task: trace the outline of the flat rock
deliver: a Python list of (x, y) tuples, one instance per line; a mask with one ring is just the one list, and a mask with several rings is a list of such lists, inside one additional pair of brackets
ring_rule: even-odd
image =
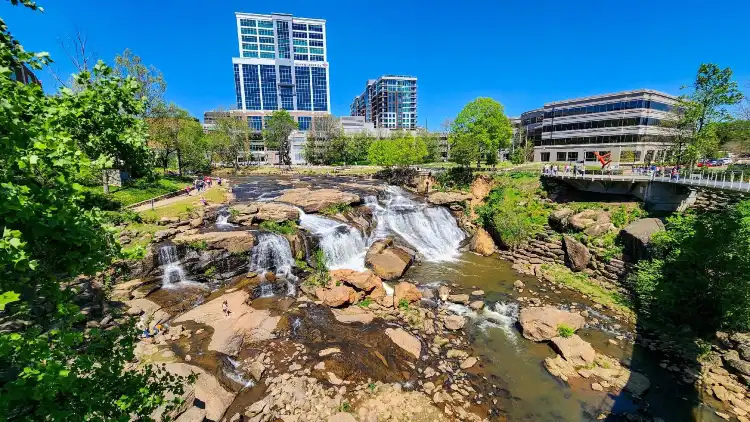
[(370, 292), (375, 289), (382, 286), (382, 280), (370, 270), (358, 271), (347, 269), (329, 270), (329, 274), (333, 282), (337, 281), (341, 281), (353, 287), (366, 292)]
[(330, 347), (332, 348), (327, 348), (320, 351), (319, 354), (320, 357), (324, 357), (329, 355), (339, 353), (341, 352), (339, 348), (335, 347)]
[(374, 314), (366, 310), (359, 306), (351, 306), (341, 309), (331, 309), (332, 312), (337, 321), (344, 323), (370, 323), (374, 318)]
[(332, 205), (345, 204), (349, 205), (361, 203), (361, 199), (358, 195), (336, 189), (319, 189), (299, 188), (285, 190), (282, 195), (275, 199), (277, 201), (291, 204), (300, 207), (307, 213), (315, 213)]
[(585, 323), (584, 318), (579, 314), (561, 310), (551, 306), (545, 306), (543, 307), (530, 307), (524, 308), (520, 311), (519, 320), (522, 329), (522, 333), (525, 338), (535, 341), (546, 341), (558, 336), (558, 326), (564, 324), (570, 327), (574, 330), (580, 329)]
[(357, 299), (357, 295), (354, 289), (348, 286), (341, 285), (330, 288), (319, 287), (315, 289), (315, 293), (318, 299), (322, 301), (329, 307), (339, 307), (344, 305), (353, 304)]
[(463, 316), (455, 315), (451, 315), (444, 318), (443, 323), (445, 328), (452, 331), (455, 331), (463, 328), (465, 324), (466, 320)]
[(474, 366), (477, 362), (477, 358), (472, 356), (473, 357), (469, 357), (460, 363), (460, 368), (464, 370), (468, 369)]
[(258, 222), (267, 221), (272, 221), (278, 223), (289, 221), (297, 221), (299, 218), (299, 210), (293, 206), (289, 205), (271, 202), (264, 202), (255, 204), (258, 208), (258, 212), (253, 215), (253, 220)]
[(205, 242), (208, 249), (223, 249), (233, 253), (240, 253), (247, 252), (254, 246), (255, 238), (250, 232), (244, 231), (229, 231), (225, 232), (211, 232), (188, 235), (184, 234), (179, 235), (174, 239), (174, 243), (179, 244), (189, 244), (199, 242)]
[(365, 257), (365, 265), (369, 268), (379, 277), (383, 280), (394, 280), (402, 277), (413, 262), (414, 256), (413, 252), (403, 247), (398, 246), (393, 243), (393, 239), (390, 238), (374, 242), (368, 250)]
[(393, 329), (395, 328), (387, 328), (384, 333), (397, 345), (416, 358), (419, 359), (421, 354), (421, 342), (415, 337), (401, 328)]
[(464, 304), (465, 305), (469, 304), (470, 300), (470, 296), (467, 294), (454, 294), (449, 296), (448, 295), (447, 300), (454, 303)]
[(583, 340), (577, 335), (575, 334), (567, 338), (558, 336), (551, 339), (553, 346), (563, 357), (566, 360), (577, 367), (589, 365), (595, 361), (596, 357), (596, 353), (592, 346), (587, 342)]
[(478, 301), (474, 301), (469, 304), (469, 307), (474, 310), (479, 310), (483, 308), (484, 308), (485, 304), (483, 301), (479, 300)]
[(442, 205), (459, 204), (472, 199), (472, 195), (467, 193), (459, 192), (433, 192), (428, 196), (427, 201), (432, 204), (438, 205)]
[(418, 301), (422, 298), (422, 294), (416, 287), (414, 284), (404, 281), (398, 283), (395, 287), (394, 292), (394, 303), (398, 306), (401, 302), (402, 299), (407, 301), (408, 303), (412, 303)]
[(166, 370), (173, 374), (181, 376), (187, 376), (194, 372), (198, 377), (194, 385), (195, 393), (195, 398), (205, 403), (205, 417), (211, 420), (217, 421), (221, 419), (226, 410), (235, 398), (235, 394), (225, 389), (214, 376), (199, 367), (183, 363), (170, 363), (166, 365)]

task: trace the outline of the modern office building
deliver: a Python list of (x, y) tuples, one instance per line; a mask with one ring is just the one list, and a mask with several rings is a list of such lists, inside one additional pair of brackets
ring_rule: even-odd
[(417, 78), (409, 76), (385, 75), (377, 79), (368, 81), (362, 94), (354, 99), (350, 107), (350, 115), (355, 116), (364, 116), (366, 122), (372, 122), (376, 128), (415, 130), (417, 126)]
[(239, 51), (239, 57), (233, 58), (237, 110), (246, 117), (251, 128), (261, 130), (264, 123), (264, 117), (279, 109), (287, 109), (299, 124), (301, 131), (308, 128), (313, 116), (330, 113), (329, 68), (327, 57), (326, 30), (325, 20), (293, 17), (287, 14), (262, 15), (258, 14), (236, 13)]
[(673, 107), (677, 104), (677, 97), (653, 90), (642, 89), (546, 103), (544, 107), (526, 112), (521, 115), (517, 131), (534, 143), (534, 161), (573, 162), (585, 161), (588, 165), (597, 162), (594, 152), (602, 154), (611, 153), (611, 162), (623, 164), (658, 161), (671, 145), (673, 130), (663, 125), (662, 121), (674, 119)]

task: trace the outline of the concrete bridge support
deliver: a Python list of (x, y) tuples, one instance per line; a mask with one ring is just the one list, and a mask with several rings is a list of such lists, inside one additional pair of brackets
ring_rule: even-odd
[(560, 180), (578, 190), (606, 194), (630, 195), (643, 201), (647, 210), (675, 212), (673, 211), (683, 211), (692, 206), (696, 200), (696, 191), (688, 186), (650, 181), (625, 181), (577, 178), (565, 178)]

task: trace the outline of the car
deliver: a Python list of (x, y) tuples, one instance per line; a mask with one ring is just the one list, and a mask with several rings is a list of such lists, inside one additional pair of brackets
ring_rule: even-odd
[(732, 163), (732, 159), (729, 157), (725, 157), (718, 160), (724, 165), (728, 165)]
[(712, 167), (711, 161), (706, 159), (702, 159), (704, 160), (700, 160), (697, 164), (697, 167)]

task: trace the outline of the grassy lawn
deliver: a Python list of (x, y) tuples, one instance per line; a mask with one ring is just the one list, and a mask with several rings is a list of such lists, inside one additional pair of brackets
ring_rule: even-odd
[[(113, 199), (119, 201), (124, 206), (143, 201), (181, 189), (187, 185), (191, 184), (190, 179), (168, 178), (160, 178), (154, 181), (143, 179), (137, 179), (122, 187), (110, 186), (110, 194)], [(104, 189), (100, 186), (88, 186), (83, 189), (95, 193), (102, 193)]]
[(201, 196), (210, 204), (225, 203), (227, 196), (225, 187), (215, 187), (204, 192), (199, 196), (195, 195), (183, 198), (167, 205), (150, 210), (144, 211), (140, 213), (144, 221), (149, 222), (155, 222), (164, 217), (179, 217), (183, 218), (188, 216), (194, 211), (202, 207), (200, 200)]

